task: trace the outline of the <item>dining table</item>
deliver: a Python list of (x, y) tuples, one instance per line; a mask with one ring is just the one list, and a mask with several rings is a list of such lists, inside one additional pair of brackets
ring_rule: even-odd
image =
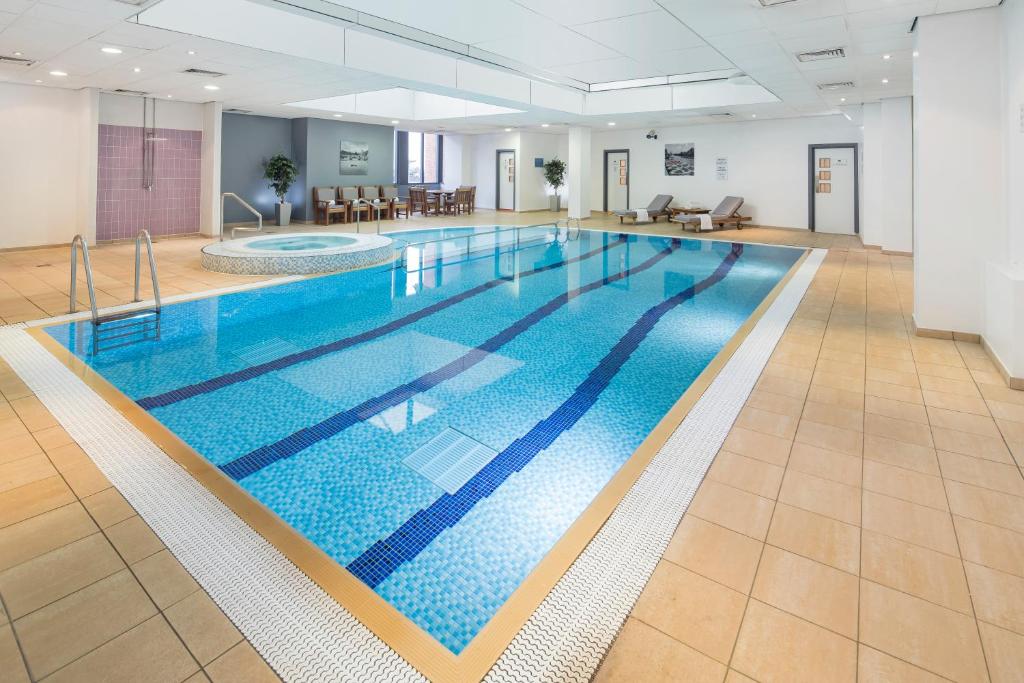
[(428, 188), (427, 192), (428, 196), (437, 198), (438, 202), (438, 211), (448, 212), (446, 206), (452, 202), (454, 198), (454, 190), (447, 190), (441, 189), (429, 190)]

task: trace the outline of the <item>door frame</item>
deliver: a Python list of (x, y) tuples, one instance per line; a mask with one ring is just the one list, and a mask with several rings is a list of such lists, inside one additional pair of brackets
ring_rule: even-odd
[[(500, 209), (500, 203), (501, 173), (500, 158), (503, 153), (511, 153), (516, 170), (518, 170), (518, 166), (515, 149), (496, 149), (496, 173), (495, 177), (496, 181), (495, 192), (495, 211), (507, 210), (509, 209)], [(515, 171), (513, 175), (512, 202), (513, 206), (511, 212), (516, 210), (516, 175)]]
[(815, 232), (815, 202), (816, 194), (815, 190), (817, 171), (815, 163), (815, 150), (824, 149), (852, 148), (854, 153), (854, 224), (855, 234), (859, 235), (860, 192), (859, 187), (859, 165), (860, 161), (859, 150), (859, 143), (829, 143), (825, 144), (808, 144), (808, 223), (810, 231)]
[(629, 210), (630, 197), (629, 197), (631, 168), (630, 149), (605, 149), (603, 156), (604, 161), (603, 182), (603, 212), (608, 213), (608, 157), (610, 153), (625, 153), (627, 164), (626, 184), (627, 190), (627, 203), (626, 210)]

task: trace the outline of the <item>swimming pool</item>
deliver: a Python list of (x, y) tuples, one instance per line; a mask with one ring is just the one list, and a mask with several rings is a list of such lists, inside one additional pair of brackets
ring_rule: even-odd
[(645, 437), (804, 252), (796, 249), (583, 231), (576, 237), (535, 228), (536, 241), (495, 245), (488, 253), (434, 244), (426, 236), (415, 268), (380, 267), (164, 307), (161, 339), (91, 355), (91, 324), (70, 323), (45, 330), (302, 535), (452, 653), (461, 653), (634, 453)]
[(319, 249), (324, 249), (354, 244), (356, 240), (350, 236), (326, 234), (324, 235), (302, 235), (278, 237), (273, 237), (255, 240), (248, 245), (250, 249), (264, 251), (295, 251)]

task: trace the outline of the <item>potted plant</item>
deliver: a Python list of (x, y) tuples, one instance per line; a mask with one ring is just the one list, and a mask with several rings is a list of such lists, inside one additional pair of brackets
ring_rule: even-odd
[(290, 222), (292, 204), (286, 201), (287, 192), (298, 176), (298, 169), (294, 162), (284, 154), (276, 154), (265, 163), (265, 178), (270, 181), (269, 186), (273, 189), (280, 202), (275, 205), (275, 218), (277, 226), (287, 226)]
[(556, 157), (543, 164), (543, 170), (545, 181), (553, 188), (554, 192), (550, 200), (550, 207), (551, 211), (556, 212), (561, 211), (559, 189), (565, 184), (566, 163)]

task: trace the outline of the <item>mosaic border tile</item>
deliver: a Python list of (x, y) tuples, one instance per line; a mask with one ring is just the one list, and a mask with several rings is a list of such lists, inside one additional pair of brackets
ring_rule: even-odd
[[(0, 353), (122, 493), (274, 669), (287, 681), (356, 680), (422, 681), (424, 677), (291, 563), (26, 332), (23, 325), (0, 328)], [(804, 261), (595, 536), (511, 642), (485, 678), (489, 681), (586, 681), (593, 674), (646, 583), (678, 523), (827, 251), (815, 248)]]

